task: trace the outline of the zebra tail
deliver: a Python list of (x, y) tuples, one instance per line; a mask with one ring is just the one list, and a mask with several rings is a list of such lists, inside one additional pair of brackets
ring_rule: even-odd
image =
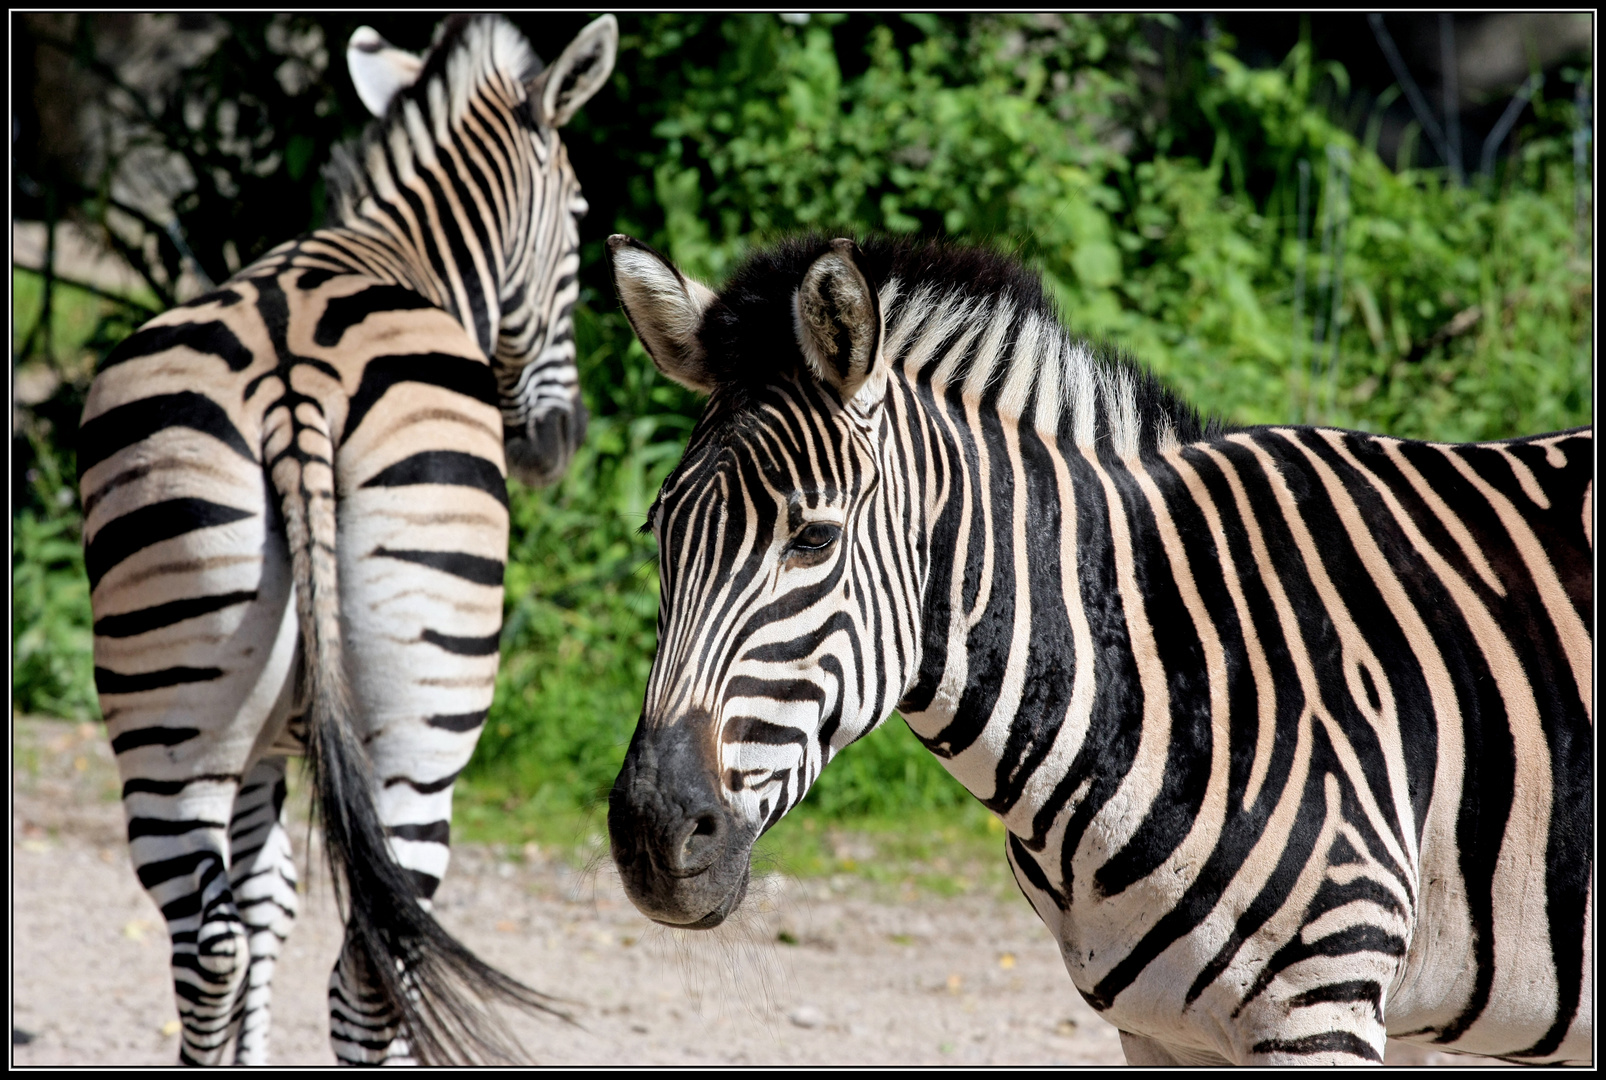
[[(488, 965), (446, 931), (418, 901), (410, 873), (394, 860), (373, 798), (372, 767), (351, 722), (352, 710), (343, 665), (336, 549), (336, 503), (331, 443), (326, 426), (322, 432), (302, 428), (270, 472), (284, 515), (304, 651), (305, 700), (309, 702), (307, 760), (338, 905), (346, 912), (346, 932), (369, 984), (383, 994), (415, 1059), (425, 1064), (529, 1059), (512, 1035), (504, 1037), (486, 1003), (499, 1002), (573, 1021), (552, 999)], [(331, 453), (308, 452), (321, 441)]]

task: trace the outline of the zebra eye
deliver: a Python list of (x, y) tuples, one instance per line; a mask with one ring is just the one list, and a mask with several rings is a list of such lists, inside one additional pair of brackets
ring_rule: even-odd
[(807, 525), (795, 536), (791, 546), (794, 551), (800, 553), (811, 553), (822, 552), (832, 545), (840, 535), (840, 526), (825, 522), (815, 522)]

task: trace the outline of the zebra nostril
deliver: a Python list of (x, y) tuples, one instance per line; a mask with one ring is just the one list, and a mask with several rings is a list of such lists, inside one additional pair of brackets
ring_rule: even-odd
[(702, 873), (715, 863), (724, 849), (725, 823), (723, 817), (714, 811), (705, 811), (683, 825), (679, 833), (679, 841), (669, 853), (667, 870), (675, 876), (690, 876)]

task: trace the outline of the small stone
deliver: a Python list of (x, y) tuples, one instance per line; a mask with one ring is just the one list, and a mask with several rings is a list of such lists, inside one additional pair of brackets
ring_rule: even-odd
[(824, 1014), (818, 1007), (811, 1005), (802, 1005), (793, 1010), (788, 1017), (795, 1026), (806, 1029), (812, 1029), (821, 1025), (824, 1021)]

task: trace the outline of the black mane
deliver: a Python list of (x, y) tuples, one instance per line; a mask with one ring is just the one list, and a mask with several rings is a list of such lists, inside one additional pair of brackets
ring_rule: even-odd
[[(852, 233), (809, 233), (752, 253), (736, 268), (705, 315), (700, 335), (724, 411), (742, 412), (755, 390), (803, 371), (804, 360), (793, 333), (792, 298), (808, 267), (830, 247), (831, 238)], [(894, 277), (900, 281), (899, 297), (884, 314), (890, 326), (898, 309), (923, 285), (939, 295), (960, 295), (1009, 303), (1017, 313), (1032, 312), (1065, 329), (1056, 305), (1044, 292), (1040, 278), (1013, 257), (984, 248), (931, 240), (913, 240), (871, 235), (855, 237), (860, 249), (860, 266), (875, 289)], [(1111, 343), (1086, 342), (1095, 363), (1107, 369), (1124, 369), (1132, 373), (1138, 417), (1167, 417), (1178, 440), (1185, 442), (1215, 436), (1228, 429), (1218, 418), (1203, 419), (1143, 365)], [(1142, 426), (1152, 441), (1156, 425), (1146, 423)]]

